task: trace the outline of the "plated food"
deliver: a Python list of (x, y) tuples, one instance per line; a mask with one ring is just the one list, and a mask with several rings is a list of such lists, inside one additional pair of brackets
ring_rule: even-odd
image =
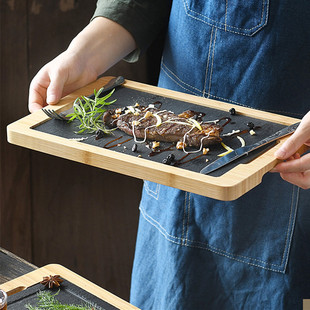
[[(221, 141), (216, 137), (210, 144), (206, 145), (200, 150), (200, 146), (182, 146), (182, 142), (164, 142), (150, 137), (144, 143), (143, 128), (141, 134), (141, 138), (126, 133), (119, 127), (109, 128), (109, 135), (93, 127), (89, 130), (89, 120), (83, 117), (88, 115), (82, 109), (80, 116), (86, 126), (80, 129), (78, 117), (70, 123), (54, 120), (48, 121), (44, 112), (32, 115), (8, 125), (8, 139), (11, 143), (56, 156), (140, 179), (152, 181), (213, 198), (224, 200), (234, 200), (260, 183), (264, 174), (275, 165), (274, 148), (268, 151), (254, 160), (254, 154), (225, 167), (207, 176), (199, 173), (204, 167), (218, 159), (220, 155), (225, 156), (231, 149), (235, 150), (241, 146), (254, 144), (286, 126), (295, 123), (299, 120), (264, 111), (260, 111), (229, 103), (222, 102), (168, 90), (132, 81), (126, 80), (123, 86), (119, 87), (107, 101), (117, 100), (111, 105), (102, 107), (106, 110), (115, 110), (115, 114), (125, 114), (125, 110), (147, 107), (159, 101), (163, 103), (162, 106), (154, 105), (157, 109), (171, 111), (177, 116), (188, 110), (193, 111), (195, 115), (190, 117), (192, 124), (186, 126), (189, 131), (195, 125), (191, 132), (197, 129), (194, 119), (200, 123), (223, 126), (228, 117), (232, 119), (219, 134)], [(72, 107), (72, 100), (83, 95), (93, 93), (94, 89), (100, 89), (110, 78), (104, 77), (63, 99), (55, 109), (59, 114)], [(162, 125), (156, 127), (157, 117), (153, 116), (151, 121), (156, 122), (154, 128), (159, 129)], [(177, 167), (165, 167), (162, 163)], [(75, 134), (85, 128), (83, 133)], [(222, 119), (220, 123), (212, 122)], [(188, 123), (185, 117), (182, 121)], [(179, 135), (180, 141), (184, 135)], [(200, 111), (206, 115), (199, 115)], [(103, 115), (99, 119), (103, 121)], [(162, 118), (158, 124), (162, 124)]]
[[(102, 146), (105, 148), (113, 148), (122, 145), (133, 139), (132, 152), (137, 152), (137, 144), (144, 144), (147, 148), (151, 149), (150, 157), (165, 151), (171, 151), (174, 147), (179, 150), (182, 150), (186, 155), (175, 161), (175, 154), (171, 153), (161, 161), (166, 164), (172, 164), (176, 166), (198, 159), (209, 152), (208, 146), (221, 146), (226, 150), (217, 156), (224, 156), (234, 150), (224, 143), (222, 137), (232, 137), (237, 136), (240, 142), (240, 146), (245, 146), (245, 140), (240, 135), (249, 132), (253, 135), (255, 126), (252, 122), (247, 122), (248, 130), (236, 130), (223, 134), (224, 127), (231, 122), (231, 118), (238, 114), (234, 108), (228, 111), (231, 117), (227, 116), (212, 120), (204, 120), (206, 113), (189, 109), (178, 113), (162, 107), (163, 103), (159, 100), (146, 104), (141, 104), (137, 102), (133, 105), (128, 105), (121, 107), (117, 107), (107, 110), (106, 106), (110, 105), (118, 100), (116, 99), (107, 103), (107, 99), (113, 94), (114, 90), (105, 96), (99, 96), (103, 91), (102, 87), (98, 92), (94, 91), (94, 96), (77, 98), (74, 104), (74, 113), (70, 114), (70, 121), (75, 119), (80, 120), (79, 129), (84, 128), (76, 133), (92, 133), (96, 132), (96, 140), (109, 136), (117, 129), (132, 137), (128, 139), (124, 140), (119, 136), (109, 141)], [(186, 158), (188, 155), (201, 152), (199, 156), (194, 157), (190, 159)], [(162, 147), (162, 143), (172, 143), (168, 146)], [(84, 140), (82, 137), (80, 141)]]
[(224, 127), (219, 125), (219, 121), (203, 122), (202, 119), (203, 114), (192, 110), (188, 110), (178, 115), (171, 111), (163, 110), (155, 106), (161, 106), (161, 102), (156, 102), (147, 106), (140, 106), (139, 104), (121, 109), (108, 110), (103, 117), (104, 123), (109, 127), (116, 127), (127, 134), (134, 137), (135, 142), (139, 141), (136, 139), (142, 139), (142, 142), (149, 141), (158, 141), (178, 143), (183, 143), (184, 147), (188, 146), (202, 149), (202, 147), (221, 142), (220, 135)]

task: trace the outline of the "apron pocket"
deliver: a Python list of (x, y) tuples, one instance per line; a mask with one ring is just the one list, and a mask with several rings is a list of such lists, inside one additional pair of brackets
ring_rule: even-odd
[(276, 174), (269, 174), (264, 177), (264, 182), (237, 200), (230, 202), (219, 201), (154, 183), (146, 181), (140, 207), (142, 216), (152, 225), (169, 241), (176, 244), (196, 249), (198, 251), (205, 250), (232, 260), (268, 270), (284, 273), (286, 269), (295, 222), (298, 202), (299, 188), (284, 181)]
[(228, 0), (223, 1), (213, 0), (200, 1), (194, 0), (183, 0), (184, 7), (187, 15), (196, 20), (226, 31), (247, 36), (252, 36), (267, 24), (268, 18), (269, 0), (228, 1)]

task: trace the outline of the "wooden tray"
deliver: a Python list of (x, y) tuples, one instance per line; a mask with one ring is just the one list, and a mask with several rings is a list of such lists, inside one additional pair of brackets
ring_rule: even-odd
[[(16, 291), (16, 293), (11, 297), (15, 297), (22, 300), (23, 296), (27, 297), (27, 288), (31, 289), (30, 287), (38, 283), (42, 280), (44, 276), (55, 275), (60, 275), (64, 280), (71, 281), (68, 285), (69, 289), (71, 283), (77, 287), (81, 290), (83, 297), (83, 291), (89, 293), (94, 296), (96, 300), (93, 300), (91, 296), (87, 295), (86, 301), (92, 301), (96, 302), (98, 297), (102, 302), (103, 308), (108, 309), (131, 310), (139, 310), (138, 308), (132, 305), (118, 297), (87, 280), (66, 268), (60, 265), (56, 264), (50, 264), (17, 278), (5, 283), (0, 286), (0, 288), (8, 292), (12, 292)], [(29, 301), (25, 298), (25, 304)], [(19, 298), (17, 294), (23, 295)], [(100, 303), (97, 302), (98, 306), (101, 306)], [(10, 302), (10, 296), (8, 301)], [(64, 299), (63, 302), (67, 302)]]
[[(223, 174), (218, 176), (208, 175), (203, 175), (195, 171), (177, 167), (165, 165), (152, 158), (140, 158), (135, 154), (130, 154), (116, 151), (112, 149), (106, 149), (97, 145), (75, 141), (62, 136), (55, 132), (44, 132), (37, 129), (46, 125), (49, 119), (42, 111), (38, 111), (11, 124), (7, 127), (8, 141), (14, 144), (49, 154), (127, 175), (151, 181), (221, 200), (232, 200), (236, 199), (256, 186), (261, 182), (264, 175), (276, 165), (277, 161), (273, 155), (279, 145), (276, 145), (251, 162), (244, 164), (239, 164)], [(266, 123), (272, 130), (256, 137), (259, 140), (271, 134), (282, 127), (296, 123), (298, 119), (265, 112), (186, 94), (126, 80), (123, 89), (147, 96), (155, 101), (159, 98), (169, 101), (176, 100), (176, 107), (180, 105), (187, 105), (194, 106), (196, 111), (200, 109), (208, 109), (220, 114), (229, 116), (228, 112), (233, 106), (237, 111), (238, 117), (244, 121), (255, 119), (256, 122)], [(59, 112), (70, 108), (76, 98), (82, 95), (91, 95), (95, 89), (99, 89), (112, 77), (105, 77), (63, 98), (58, 105), (49, 107)], [(135, 95), (129, 95), (131, 102), (135, 102)], [(117, 97), (117, 90), (113, 96)], [(59, 123), (59, 121), (51, 120)]]

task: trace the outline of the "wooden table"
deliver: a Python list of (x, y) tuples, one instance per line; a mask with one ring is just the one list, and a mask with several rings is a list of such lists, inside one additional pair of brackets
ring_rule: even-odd
[(4, 249), (0, 247), (0, 284), (2, 284), (13, 279), (23, 275), (36, 269), (37, 269), (37, 267)]

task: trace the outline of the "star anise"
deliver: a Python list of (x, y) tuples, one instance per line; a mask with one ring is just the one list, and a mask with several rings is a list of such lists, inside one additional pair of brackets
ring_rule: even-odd
[(43, 279), (40, 283), (44, 285), (49, 288), (58, 287), (59, 287), (62, 282), (63, 282), (63, 279), (60, 278), (60, 275), (53, 275), (55, 276), (49, 275), (51, 276), (47, 276), (43, 277)]

